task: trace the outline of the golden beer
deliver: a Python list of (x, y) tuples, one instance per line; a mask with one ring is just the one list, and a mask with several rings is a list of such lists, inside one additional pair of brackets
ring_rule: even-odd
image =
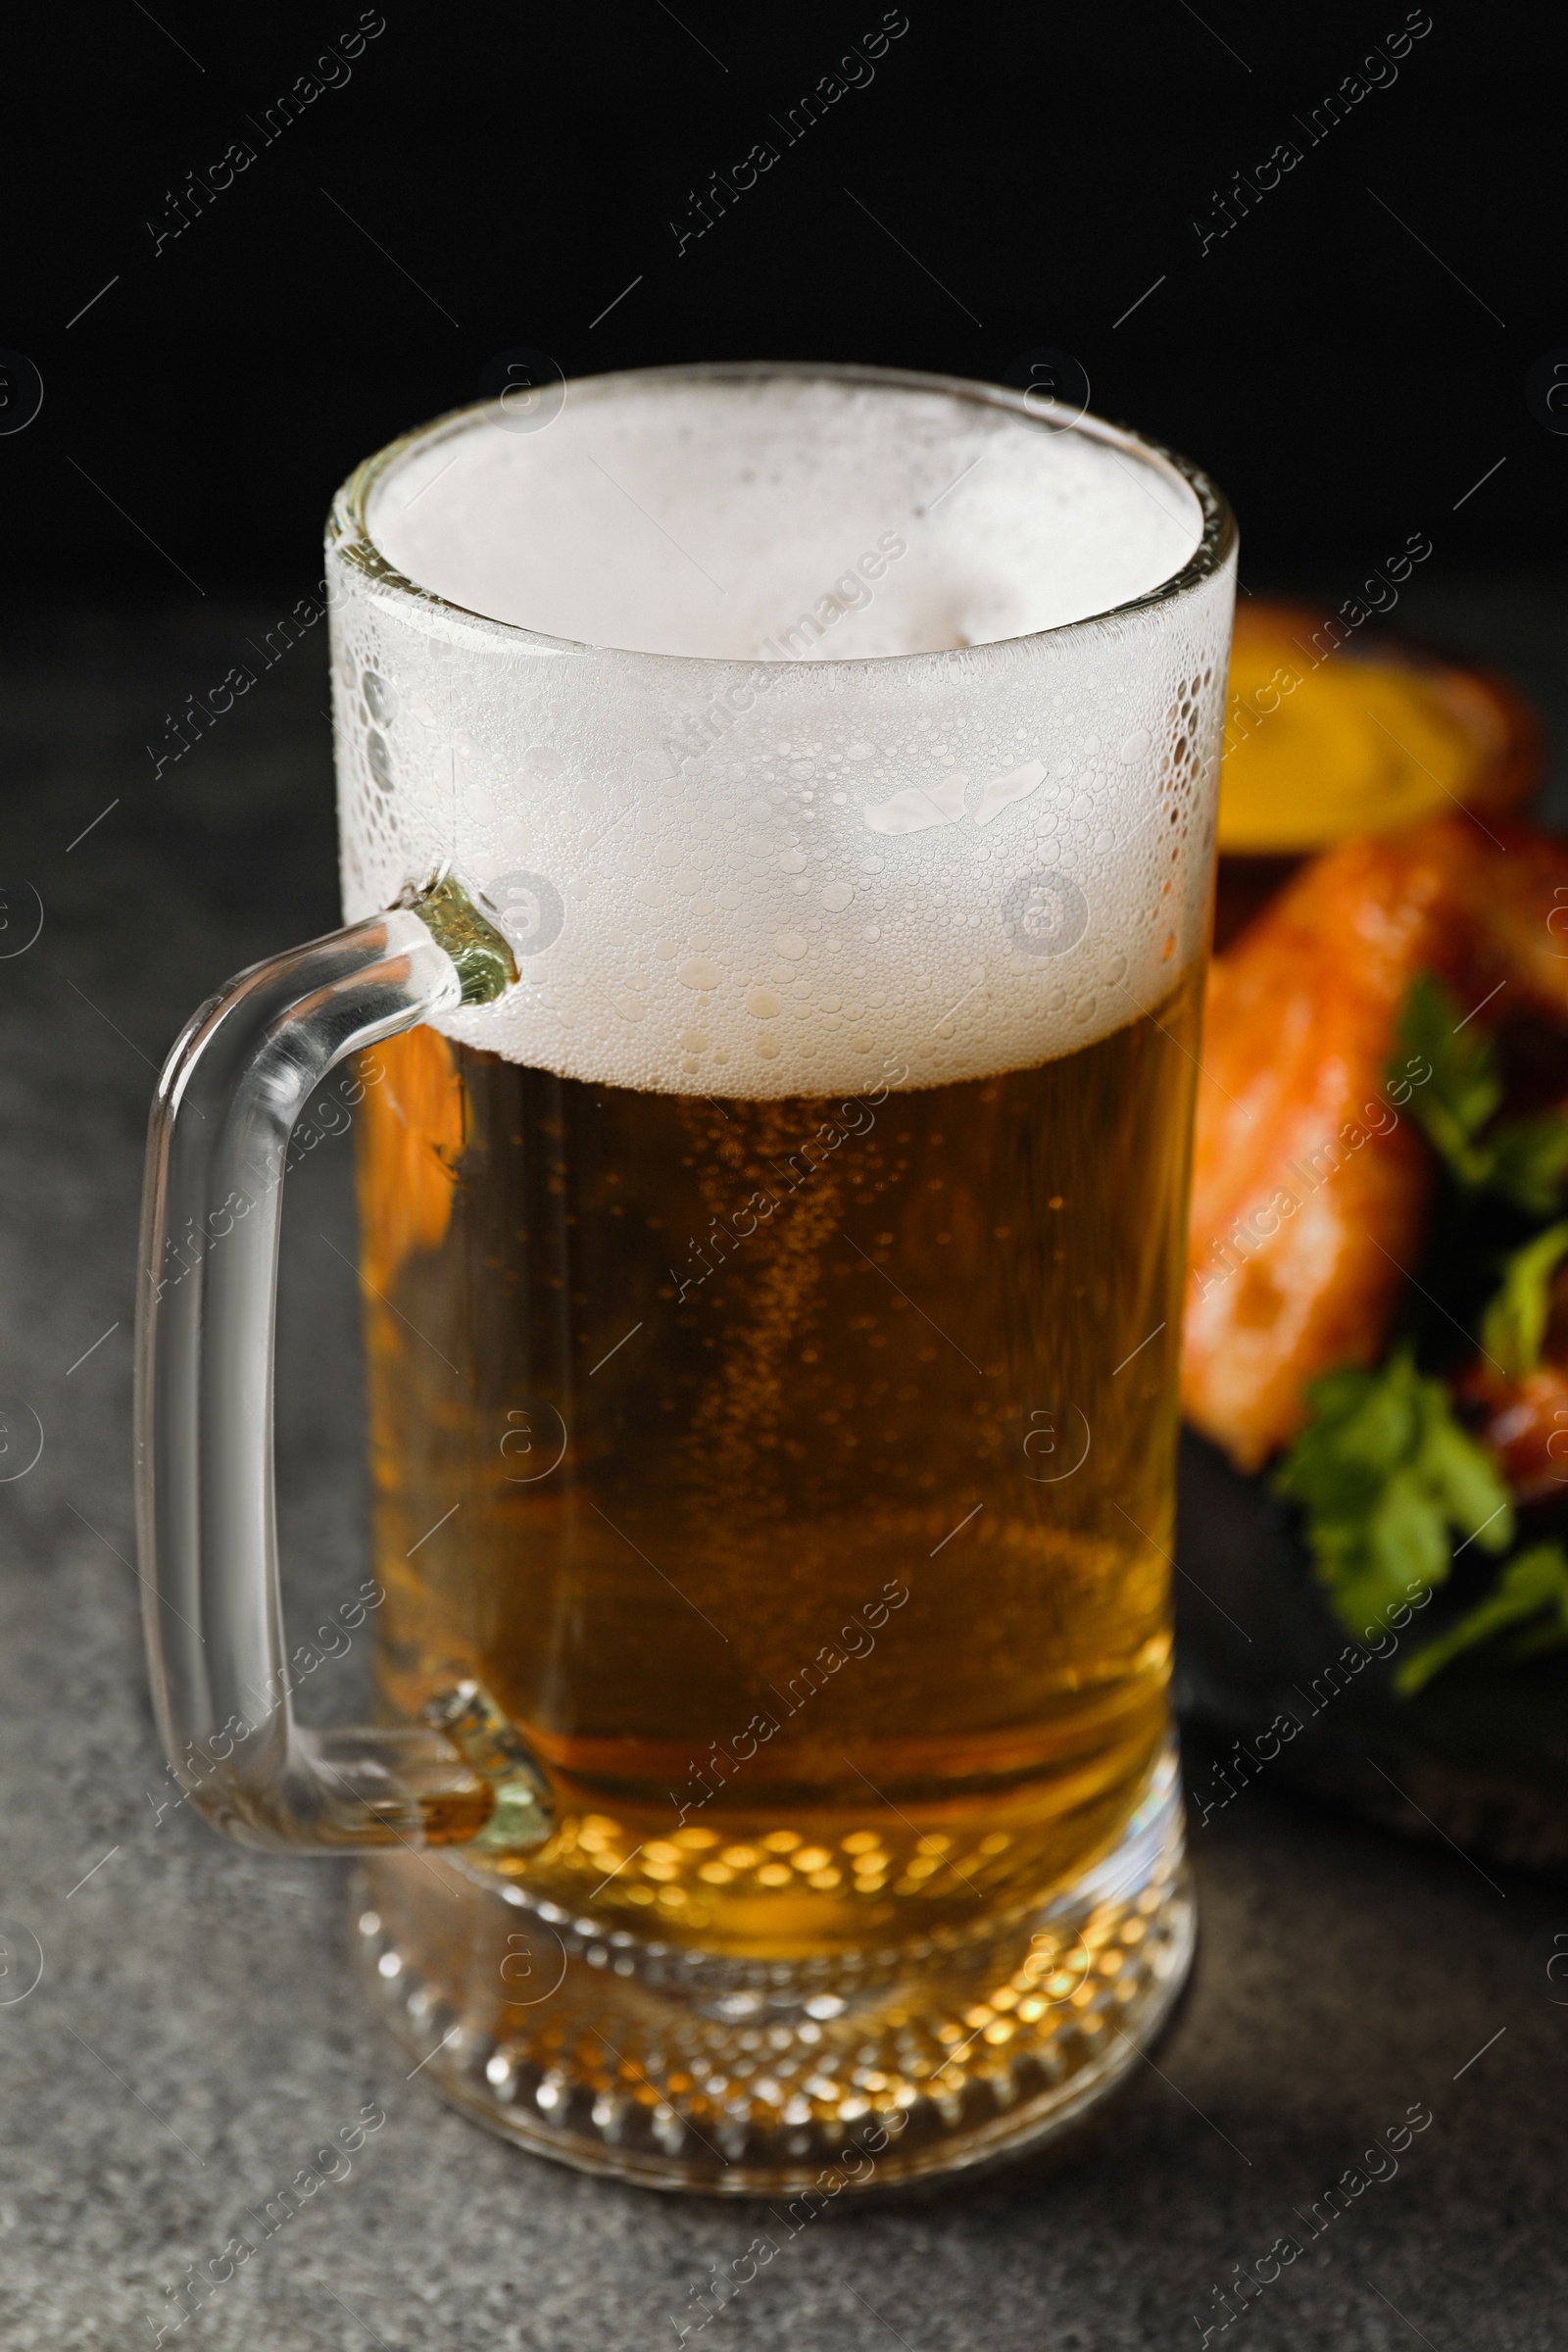
[[(138, 1364), (138, 1532), (159, 1728), (186, 1792), (220, 1829), (272, 1849), (355, 1854), (356, 1953), (407, 2071), (518, 2144), (651, 2185), (772, 2199), (807, 2200), (990, 2163), (1075, 2123), (1131, 2072), (1175, 2006), (1195, 1944), (1168, 1688), (1180, 1281), (1236, 533), (1222, 497), (1186, 463), (1030, 390), (863, 368), (724, 364), (576, 380), (514, 353), (505, 392), (411, 433), (361, 465), (333, 502), (326, 551), (345, 929), (255, 964), (198, 1009), (169, 1058), (149, 1129)], [(270, 1422), (279, 1206), (297, 1122), (351, 1054), (367, 1335), (379, 1721), (301, 1724), (284, 1648)]]
[(374, 1829), (355, 1895), (361, 1967), (418, 2078), (521, 2144), (655, 2184), (769, 2195), (840, 2162), (849, 2130), (876, 2131), (858, 2184), (970, 2166), (1064, 2126), (1111, 2088), (1173, 2009), (1194, 1946), (1168, 1693), (1179, 1290), (1235, 531), (1205, 478), (1126, 433), (1019, 391), (870, 370), (726, 365), (590, 379), (441, 419), (366, 462), (337, 500), (328, 550), (345, 910), (354, 920), (409, 908), (453, 956), (461, 995), (414, 1005), (396, 956), (368, 972), (358, 1142), (382, 1721), (333, 1738)]
[(960, 1083), (902, 1088), (897, 1062), (856, 1093), (759, 1101), (643, 1092), (565, 1079), (415, 1029), (366, 1057), (359, 1166), (384, 1707), (400, 1721), (475, 1681), (549, 1768), (559, 1813), (548, 1844), (489, 1863), (540, 1900), (707, 1952), (795, 1958), (908, 1939), (1040, 1905), (1114, 1846), (1146, 1790), (1165, 1737), (1178, 1315), (1200, 976), (1192, 970), (1161, 1003), (1060, 1059)]

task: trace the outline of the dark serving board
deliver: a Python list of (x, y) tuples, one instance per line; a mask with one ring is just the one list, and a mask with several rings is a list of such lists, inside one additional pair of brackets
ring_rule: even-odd
[[(1511, 1668), (1482, 1656), (1457, 1662), (1408, 1700), (1396, 1696), (1389, 1679), (1399, 1658), (1436, 1629), (1439, 1603), (1414, 1616), (1394, 1657), (1347, 1672), (1348, 1638), (1327, 1607), (1288, 1510), (1261, 1479), (1242, 1476), (1206, 1442), (1183, 1432), (1178, 1538), (1176, 1706), (1186, 1729), (1203, 1736), (1190, 1744), (1189, 1810), (1195, 1833), (1259, 1778), (1293, 1783), (1410, 1835), (1445, 1838), (1474, 1857), (1538, 1869), (1568, 1870), (1568, 1651)], [(1293, 1739), (1269, 1731), (1282, 1715), (1301, 1726)]]

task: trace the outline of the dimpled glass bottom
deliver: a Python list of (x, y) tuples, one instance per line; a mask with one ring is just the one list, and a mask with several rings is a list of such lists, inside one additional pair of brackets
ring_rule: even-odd
[(462, 1859), (437, 1852), (374, 1857), (357, 1874), (355, 1902), (361, 1969), (395, 2040), (448, 2100), (519, 2145), (582, 2169), (661, 2188), (732, 2195), (837, 2195), (992, 2164), (1050, 2138), (1105, 2098), (1158, 2033), (1188, 1977), (1197, 1931), (1176, 1764), (1166, 1753), (1117, 1845), (1075, 1885), (1036, 1908), (900, 1946), (785, 1962), (724, 1956), (642, 1938), (588, 1914), (573, 1916)]

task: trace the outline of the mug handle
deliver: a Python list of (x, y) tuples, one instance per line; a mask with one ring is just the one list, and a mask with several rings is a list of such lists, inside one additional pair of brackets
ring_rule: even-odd
[(480, 1842), (523, 1850), (549, 1834), (548, 1787), (519, 1738), (476, 1684), (463, 1685), (416, 1726), (310, 1730), (295, 1723), (290, 1699), (275, 1536), (272, 1418), (275, 1303), (282, 1186), (292, 1129), (314, 1091), (342, 1058), (440, 1012), (498, 999), (518, 977), (510, 945), (452, 878), (443, 876), (388, 911), (250, 967), (206, 1003), (189, 1020), (165, 1064), (151, 1111), (143, 1204), (136, 1347), (136, 1489), (144, 1622), (157, 1719), (174, 1774), (201, 1814), (240, 1842), (265, 1848), (328, 1851)]

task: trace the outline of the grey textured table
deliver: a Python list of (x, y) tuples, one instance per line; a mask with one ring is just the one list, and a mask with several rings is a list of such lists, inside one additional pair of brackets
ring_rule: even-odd
[[(152, 1073), (185, 1013), (230, 970), (336, 920), (323, 630), (305, 638), (196, 749), (152, 775), (168, 713), (217, 682), (277, 612), (203, 608), (199, 616), (17, 618), (0, 668), (8, 955), (45, 915), (37, 941), (0, 962), (0, 1376), (14, 1468), (44, 1434), (36, 1465), (0, 1486), (0, 1773), (5, 1829), (0, 1903), (0, 2338), (8, 2349), (148, 2345), (175, 2314), (169, 2296), (369, 2101), (387, 2118), (351, 2161), (167, 2342), (291, 2352), (352, 2346), (673, 2346), (697, 2286), (742, 2254), (761, 2216), (596, 2182), (514, 2152), (446, 2110), (392, 2053), (351, 1983), (342, 1867), (246, 1854), (162, 1801), (171, 1794), (144, 1692), (132, 1555), (128, 1343), (142, 1135)], [(707, 2340), (855, 2348), (1195, 2346), (1225, 2319), (1212, 2291), (1290, 2234), (1305, 2248), (1232, 2325), (1259, 2346), (1546, 2346), (1568, 2283), (1562, 2206), (1568, 2010), (1545, 1971), (1568, 1887), (1487, 1876), (1442, 1845), (1402, 1844), (1288, 1801), (1260, 1782), (1197, 1838), (1203, 1936), (1191, 1998), (1134, 2093), (1066, 2155), (953, 2193), (831, 2214), (808, 2226), (713, 2323)], [(282, 1541), (299, 1608), (347, 1596), (365, 1568), (365, 1520), (348, 1147), (329, 1145), (291, 1178), (278, 1389)], [(1568, 603), (1560, 589), (1429, 585), (1400, 613), (1512, 669), (1550, 706)], [(364, 1642), (308, 1687), (309, 1707), (344, 1720), (363, 1699)], [(1370, 2181), (1363, 2151), (1415, 2106), (1435, 2120)], [(1331, 2222), (1322, 2193), (1353, 2166), (1361, 2182)]]

